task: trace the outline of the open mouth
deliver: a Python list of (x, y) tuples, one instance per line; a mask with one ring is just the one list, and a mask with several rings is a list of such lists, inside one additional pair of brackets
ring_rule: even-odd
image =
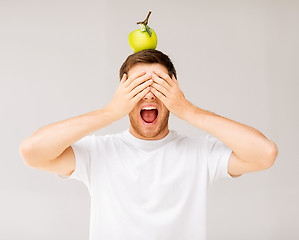
[(158, 110), (156, 109), (143, 109), (140, 111), (140, 115), (142, 119), (145, 123), (150, 124), (156, 122), (156, 121), (158, 114)]

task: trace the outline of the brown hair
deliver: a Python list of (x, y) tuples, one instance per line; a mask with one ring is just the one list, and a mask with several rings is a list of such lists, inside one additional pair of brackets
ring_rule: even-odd
[(147, 49), (146, 49), (130, 55), (129, 55), (125, 61), (122, 65), (120, 69), (119, 74), (120, 79), (122, 79), (124, 73), (126, 73), (127, 74), (132, 67), (137, 64), (142, 63), (148, 64), (149, 63), (157, 63), (162, 65), (166, 67), (168, 71), (168, 74), (171, 78), (173, 74), (177, 80), (177, 78), (176, 71), (172, 62), (169, 57), (160, 51), (159, 50)]

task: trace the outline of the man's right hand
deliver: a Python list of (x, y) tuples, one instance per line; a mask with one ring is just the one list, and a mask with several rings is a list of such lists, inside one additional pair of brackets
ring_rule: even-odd
[(116, 121), (122, 118), (132, 111), (135, 106), (150, 90), (150, 86), (153, 82), (151, 74), (147, 74), (144, 70), (143, 72), (136, 73), (128, 78), (126, 73), (124, 74), (121, 80), (118, 88), (114, 95), (113, 99), (106, 107), (114, 114)]

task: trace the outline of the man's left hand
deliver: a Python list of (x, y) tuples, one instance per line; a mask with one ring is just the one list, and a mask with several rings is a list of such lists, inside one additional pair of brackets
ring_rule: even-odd
[(192, 104), (186, 100), (186, 99), (182, 91), (179, 86), (174, 74), (171, 79), (170, 76), (167, 74), (161, 71), (157, 70), (155, 70), (152, 75), (153, 82), (151, 86), (151, 90), (154, 95), (159, 99), (162, 101), (165, 106), (171, 113), (180, 118), (183, 119), (186, 113)]

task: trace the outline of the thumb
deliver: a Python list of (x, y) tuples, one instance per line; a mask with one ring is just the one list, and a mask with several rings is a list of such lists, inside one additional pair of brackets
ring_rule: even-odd
[(178, 83), (177, 79), (176, 79), (174, 74), (172, 74), (172, 80), (176, 83)]
[(120, 83), (122, 84), (126, 81), (127, 77), (127, 75), (128, 74), (124, 73)]

